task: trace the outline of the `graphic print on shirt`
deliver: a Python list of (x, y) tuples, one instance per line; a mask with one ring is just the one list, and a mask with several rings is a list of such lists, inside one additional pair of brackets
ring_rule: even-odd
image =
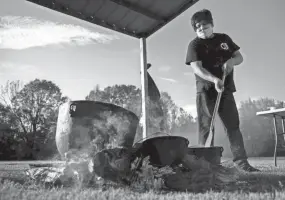
[(229, 48), (227, 44), (228, 43), (221, 43), (221, 45), (220, 45), (223, 50), (229, 50)]
[(216, 57), (216, 62), (214, 66), (215, 67), (220, 67), (226, 62), (225, 58), (229, 56), (225, 56), (229, 53), (229, 49), (230, 51), (228, 44), (225, 42), (221, 42), (215, 50), (216, 51), (216, 55), (221, 55), (218, 57)]

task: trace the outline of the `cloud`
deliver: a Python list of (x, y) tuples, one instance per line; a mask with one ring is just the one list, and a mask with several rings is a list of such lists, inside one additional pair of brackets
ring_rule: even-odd
[(65, 24), (61, 24), (48, 21), (41, 21), (30, 17), (10, 16), (6, 16), (4, 17), (0, 17), (0, 49), (14, 49), (19, 50), (34, 47), (40, 47), (49, 45), (64, 44), (83, 45), (97, 43), (108, 43), (113, 40), (118, 38), (112, 35), (101, 34), (97, 32), (93, 32), (80, 26)]
[(169, 66), (162, 66), (158, 68), (158, 71), (163, 72), (167, 72), (171, 70), (171, 67)]
[(191, 114), (191, 116), (195, 117), (193, 118), (197, 117), (197, 113), (196, 104), (189, 104), (185, 106), (183, 106), (183, 108), (184, 110), (190, 114)]
[(174, 83), (176, 83), (178, 82), (174, 79), (161, 77), (157, 77), (159, 78), (166, 81)]

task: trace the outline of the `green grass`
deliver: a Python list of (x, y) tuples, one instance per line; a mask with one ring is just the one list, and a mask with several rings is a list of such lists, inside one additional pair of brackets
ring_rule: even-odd
[(262, 173), (243, 174), (238, 182), (228, 186), (219, 191), (208, 191), (203, 193), (177, 192), (162, 190), (163, 191), (154, 189), (142, 192), (138, 189), (133, 189), (126, 187), (111, 187), (106, 190), (98, 188), (81, 188), (77, 187), (69, 188), (46, 188), (41, 185), (37, 185), (27, 181), (21, 172), (0, 172), (1, 181), (0, 182), (0, 200), (11, 199), (35, 200), (38, 199), (68, 199), (72, 200), (77, 199), (93, 199), (91, 200), (100, 199), (124, 199), (128, 200), (135, 199), (143, 199), (147, 200), (152, 199), (159, 199), (168, 200), (173, 199), (177, 200), (196, 199), (211, 199), (215, 200), (230, 199), (285, 199), (285, 159), (278, 160), (278, 167), (275, 167), (272, 158), (261, 158), (259, 159), (250, 159), (250, 163), (262, 170)]

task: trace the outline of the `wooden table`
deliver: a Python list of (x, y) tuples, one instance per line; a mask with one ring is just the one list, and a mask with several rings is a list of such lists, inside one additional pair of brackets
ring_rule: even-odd
[[(269, 117), (273, 119), (274, 128), (275, 138), (274, 158), (274, 163), (276, 167), (277, 165), (277, 151), (278, 139), (278, 135), (284, 135), (285, 133), (285, 108), (276, 109), (274, 108), (269, 109), (271, 110), (257, 112), (256, 115), (265, 117)], [(282, 124), (282, 133), (278, 133), (277, 128), (277, 118), (281, 118)]]

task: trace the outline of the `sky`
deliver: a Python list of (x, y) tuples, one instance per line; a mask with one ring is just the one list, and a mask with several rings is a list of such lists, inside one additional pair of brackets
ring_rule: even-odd
[[(139, 40), (101, 27), (22, 0), (0, 0), (0, 85), (4, 85), (7, 81), (20, 80), (27, 82), (36, 78), (50, 80), (59, 86), (64, 94), (74, 100), (83, 100), (98, 83), (102, 87), (118, 84), (129, 84), (140, 87), (140, 67)], [(186, 11), (147, 39), (147, 53), (148, 62), (152, 63), (152, 67), (149, 71), (160, 90), (168, 92), (177, 105), (184, 108), (192, 114), (196, 116), (195, 99), (195, 79), (191, 69), (185, 65), (185, 57), (188, 44), (196, 35), (190, 25), (190, 19), (193, 13), (204, 8), (211, 10), (215, 23), (214, 32), (227, 33), (241, 48), (240, 50), (244, 58), (244, 62), (235, 68), (235, 81), (237, 89), (235, 95), (237, 103), (251, 98), (255, 99), (263, 97), (267, 97), (285, 101), (284, 89), (285, 81), (283, 77), (285, 73), (284, 56), (285, 39), (284, 12), (285, 0), (200, 0)]]

